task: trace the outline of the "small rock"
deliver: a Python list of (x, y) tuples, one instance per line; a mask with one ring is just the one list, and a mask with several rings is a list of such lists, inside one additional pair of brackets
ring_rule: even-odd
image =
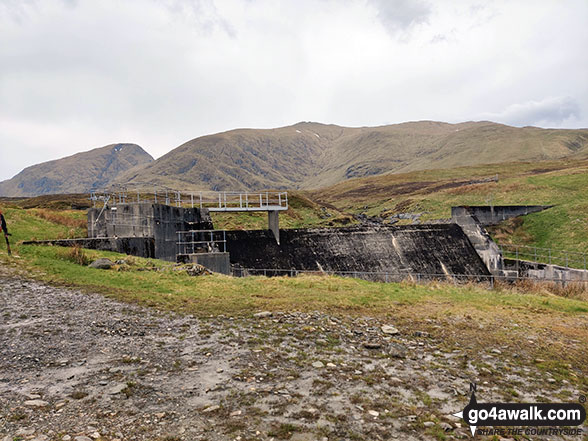
[[(35, 432), (35, 430), (33, 429), (19, 429), (16, 433), (17, 436), (27, 436), (25, 437), (32, 436)], [(10, 438), (10, 441), (12, 441), (12, 438)]]
[(59, 402), (55, 404), (55, 408), (58, 410), (64, 407), (67, 403), (66, 401), (63, 401)]
[(442, 429), (446, 432), (452, 431), (453, 430), (453, 426), (450, 424), (446, 422), (441, 422), (440, 425), (441, 429)]
[(100, 434), (99, 432), (95, 432), (91, 434), (90, 437), (94, 439), (99, 439), (101, 435)]
[(389, 335), (395, 335), (400, 333), (400, 331), (398, 329), (391, 325), (383, 325), (381, 328), (382, 332)]
[(63, 441), (69, 441), (71, 440), (71, 436), (69, 435), (64, 435), (62, 438)]
[(50, 438), (46, 435), (42, 434), (37, 436), (31, 441), (46, 441)]
[(49, 403), (43, 400), (37, 399), (35, 400), (28, 400), (24, 402), (25, 407), (26, 406), (33, 407), (44, 407), (49, 405)]
[(201, 412), (205, 413), (209, 413), (217, 410), (221, 408), (220, 407), (219, 405), (213, 405), (208, 407)]
[(379, 343), (375, 342), (366, 342), (362, 345), (367, 349), (379, 349), (383, 346)]
[(111, 395), (115, 395), (122, 392), (127, 386), (127, 385), (123, 383), (120, 383), (110, 388), (107, 393)]
[(255, 313), (254, 316), (256, 318), (267, 318), (272, 316), (272, 312), (268, 311), (261, 311), (263, 312)]
[(378, 412), (374, 410), (369, 410), (368, 413), (372, 416), (376, 418), (379, 416), (379, 412)]
[(435, 423), (431, 421), (427, 421), (423, 423), (423, 426), (426, 428), (434, 427), (435, 425)]
[(230, 413), (231, 418), (232, 417), (239, 416), (243, 413), (242, 412), (241, 410), (236, 410), (238, 411), (234, 411)]
[(492, 349), (491, 352), (495, 354), (498, 354), (499, 355), (503, 353), (498, 349), (494, 348), (496, 349)]
[(81, 435), (83, 436), (76, 436), (74, 439), (74, 441), (92, 441), (92, 439), (86, 436), (85, 436)]
[(407, 353), (407, 350), (403, 345), (395, 343), (391, 343), (390, 346), (389, 350), (389, 354), (391, 357), (400, 358), (405, 358)]
[(100, 258), (93, 261), (93, 262), (89, 264), (89, 267), (97, 269), (109, 269), (115, 264), (110, 259), (104, 258)]
[(327, 367), (332, 368), (336, 367), (337, 366), (333, 363), (330, 363), (330, 362), (326, 364)]
[(315, 368), (323, 368), (324, 366), (324, 364), (320, 361), (316, 361), (312, 363), (312, 366)]

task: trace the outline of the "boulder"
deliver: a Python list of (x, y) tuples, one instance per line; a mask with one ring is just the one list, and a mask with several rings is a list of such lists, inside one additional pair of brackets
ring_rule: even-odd
[(104, 258), (100, 258), (93, 261), (93, 262), (89, 264), (89, 267), (99, 269), (110, 269), (114, 264), (110, 259)]

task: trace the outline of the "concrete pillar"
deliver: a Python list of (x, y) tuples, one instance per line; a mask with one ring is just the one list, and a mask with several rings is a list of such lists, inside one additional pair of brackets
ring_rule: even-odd
[(280, 244), (279, 235), (279, 213), (276, 209), (272, 211), (268, 211), (268, 226), (269, 230), (273, 232), (275, 238), (278, 245)]

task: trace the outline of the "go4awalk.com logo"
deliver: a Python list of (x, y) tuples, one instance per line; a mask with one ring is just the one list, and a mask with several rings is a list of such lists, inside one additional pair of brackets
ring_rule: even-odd
[[(470, 384), (471, 397), (467, 406), (460, 412), (452, 415), (463, 419), (470, 427), (472, 435), (474, 437), (479, 427), (496, 426), (523, 427), (519, 429), (479, 429), (486, 435), (497, 435), (501, 434), (510, 435), (581, 435), (583, 431), (578, 427), (586, 420), (586, 411), (582, 404), (576, 403), (478, 403), (475, 396), (476, 384)], [(537, 428), (551, 425), (551, 429)], [(580, 401), (585, 403), (585, 397), (581, 397)]]

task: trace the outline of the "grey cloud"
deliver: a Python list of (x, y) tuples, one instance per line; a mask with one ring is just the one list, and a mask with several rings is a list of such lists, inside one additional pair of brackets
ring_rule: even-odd
[(485, 119), (489, 119), (517, 126), (526, 126), (528, 125), (557, 127), (569, 119), (579, 119), (581, 115), (580, 108), (576, 100), (570, 97), (551, 97), (538, 101), (531, 101), (523, 103), (512, 104), (499, 113), (491, 113), (485, 114)]
[(406, 31), (415, 25), (427, 22), (431, 13), (431, 6), (426, 2), (419, 0), (369, 0), (369, 3), (373, 5), (378, 11), (378, 17), (382, 23), (390, 33), (395, 34), (399, 32)]

